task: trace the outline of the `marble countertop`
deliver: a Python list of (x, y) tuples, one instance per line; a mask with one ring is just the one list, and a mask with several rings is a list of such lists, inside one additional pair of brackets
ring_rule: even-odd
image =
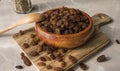
[[(76, 8), (82, 10), (86, 12), (91, 16), (97, 13), (104, 13), (108, 15), (114, 20), (113, 22), (102, 27), (101, 30), (109, 36), (111, 40), (111, 42), (105, 49), (100, 52), (97, 53), (97, 54), (90, 58), (86, 61), (85, 62), (89, 67), (90, 68), (86, 71), (119, 71), (120, 69), (120, 45), (115, 43), (115, 40), (118, 39), (120, 40), (120, 32), (119, 34), (120, 28), (120, 13), (120, 0), (32, 0), (33, 8), (33, 9), (31, 13), (36, 12), (42, 12), (49, 9), (57, 7), (61, 7), (63, 6)], [(26, 29), (34, 26), (34, 22), (33, 24), (26, 25), (18, 27), (2, 35), (0, 35), (0, 71), (19, 71), (14, 67), (17, 65), (24, 65), (22, 61), (21, 62), (20, 53), (21, 52), (14, 40), (13, 41), (12, 35), (22, 29)], [(0, 0), (0, 29), (6, 28), (7, 27), (13, 24), (18, 20), (24, 16), (26, 14), (18, 14), (14, 11), (12, 6), (11, 4), (11, 0)], [(103, 54), (109, 57), (111, 59), (106, 62), (100, 63), (99, 64), (96, 60), (96, 58)], [(29, 67), (24, 66), (26, 67), (22, 70), (21, 71), (36, 71), (36, 70), (33, 66)], [(74, 68), (74, 71), (82, 71), (79, 66), (78, 66)]]

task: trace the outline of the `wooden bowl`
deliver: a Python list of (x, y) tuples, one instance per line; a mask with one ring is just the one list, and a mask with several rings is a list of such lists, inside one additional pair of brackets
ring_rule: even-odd
[(55, 47), (62, 48), (74, 48), (79, 46), (85, 43), (91, 36), (93, 32), (93, 23), (91, 17), (87, 14), (85, 12), (81, 11), (89, 20), (89, 25), (82, 31), (78, 33), (72, 34), (62, 35), (51, 33), (44, 31), (40, 28), (39, 23), (36, 23), (35, 26), (37, 36), (46, 43), (46, 44), (51, 45)]

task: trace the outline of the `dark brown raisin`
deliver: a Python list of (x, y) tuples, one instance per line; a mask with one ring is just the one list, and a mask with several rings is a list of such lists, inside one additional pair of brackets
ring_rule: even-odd
[(61, 57), (63, 55), (59, 52), (54, 52), (55, 57)]
[(80, 27), (83, 29), (87, 28), (86, 27), (86, 24), (84, 24)]
[(19, 32), (20, 36), (21, 35), (25, 34), (25, 32), (21, 30)]
[(47, 65), (43, 62), (40, 62), (36, 65), (42, 66), (46, 66)]
[(84, 70), (88, 70), (89, 67), (85, 64), (83, 63), (81, 63), (79, 64), (81, 69)]
[(55, 58), (54, 54), (50, 54), (51, 59), (55, 59), (56, 57)]
[(30, 66), (32, 65), (31, 61), (23, 54), (25, 53), (21, 53), (21, 58), (23, 61), (25, 65)]
[(98, 57), (97, 60), (99, 62), (105, 62), (107, 59), (105, 55), (102, 55)]
[(31, 34), (30, 37), (33, 38), (37, 35), (35, 34)]
[(67, 49), (62, 49), (62, 52), (65, 53), (69, 50)]
[(115, 43), (120, 44), (120, 41), (118, 40), (115, 41), (117, 42)]
[(41, 62), (42, 61), (46, 61), (45, 57), (40, 57)]
[(20, 55), (21, 55), (21, 57), (26, 55), (22, 52)]
[(18, 65), (14, 67), (18, 69), (22, 69), (25, 68), (21, 65)]
[(83, 21), (87, 20), (87, 17), (83, 16), (79, 16), (82, 18), (79, 20)]
[(29, 53), (31, 54), (29, 55), (34, 56), (38, 56), (40, 54), (36, 51), (33, 51)]
[(44, 44), (42, 46), (42, 51), (46, 51), (47, 50), (47, 46), (48, 45)]
[(24, 43), (23, 46), (25, 49), (30, 47), (28, 43)]
[(60, 67), (54, 67), (54, 71), (62, 71), (64, 70)]
[(48, 69), (52, 69), (52, 67), (53, 66), (49, 65), (45, 67)]
[(53, 51), (52, 47), (48, 47), (47, 50), (48, 55), (49, 54), (53, 53), (54, 49)]
[(41, 39), (34, 38), (31, 43), (32, 46), (33, 44), (33, 46), (38, 44), (40, 40)]
[(71, 63), (75, 64), (77, 61), (78, 60), (74, 57), (70, 55), (68, 57), (71, 62)]

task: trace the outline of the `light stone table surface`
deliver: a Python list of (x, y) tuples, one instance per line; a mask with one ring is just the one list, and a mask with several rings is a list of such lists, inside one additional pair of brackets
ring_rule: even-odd
[[(49, 9), (57, 7), (61, 7), (63, 6), (76, 8), (82, 10), (86, 12), (91, 16), (95, 14), (96, 13), (104, 13), (110, 16), (114, 20), (113, 22), (102, 27), (101, 30), (109, 36), (111, 40), (111, 44), (108, 46), (103, 50), (87, 60), (87, 61), (84, 62), (89, 66), (89, 70), (86, 71), (120, 71), (120, 45), (116, 44), (115, 41), (117, 39), (119, 39), (120, 41), (120, 0), (32, 0), (33, 7), (34, 7), (31, 13), (36, 12), (42, 12)], [(13, 41), (12, 35), (17, 32), (21, 29), (26, 29), (31, 27), (34, 26), (34, 22), (33, 24), (26, 25), (18, 27), (2, 35), (0, 35), (0, 71), (36, 71), (36, 70), (33, 66), (29, 67), (25, 66), (21, 60), (20, 56), (20, 52), (21, 52), (14, 40)], [(18, 20), (24, 16), (26, 14), (17, 14), (16, 11), (15, 13), (11, 4), (11, 0), (0, 0), (0, 29), (2, 29), (9, 26), (13, 24)], [(96, 60), (96, 58), (103, 54), (104, 54), (110, 58), (107, 62), (99, 63)], [(26, 67), (22, 70), (19, 70), (14, 67), (17, 65), (22, 65)], [(74, 71), (82, 71), (79, 66), (78, 66), (74, 68)]]

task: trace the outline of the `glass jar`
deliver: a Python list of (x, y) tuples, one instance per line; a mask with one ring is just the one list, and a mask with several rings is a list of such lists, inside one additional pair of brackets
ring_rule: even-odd
[(22, 14), (29, 13), (32, 9), (32, 7), (31, 0), (11, 0), (13, 5), (13, 7), (15, 11), (16, 12)]

